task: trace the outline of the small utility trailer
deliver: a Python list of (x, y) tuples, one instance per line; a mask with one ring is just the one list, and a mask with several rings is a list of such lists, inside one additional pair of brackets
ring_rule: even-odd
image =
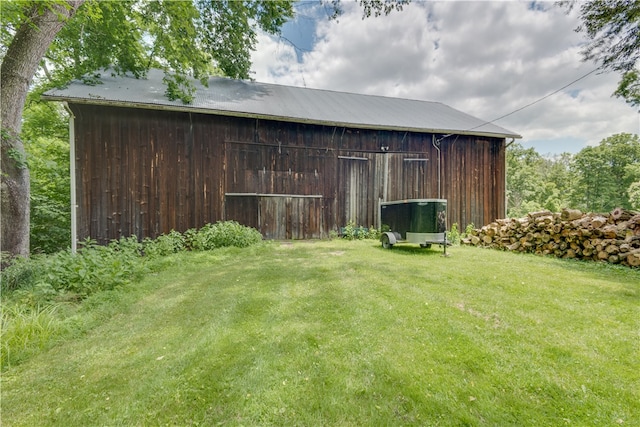
[(404, 242), (420, 244), (422, 248), (429, 248), (433, 244), (444, 245), (446, 255), (446, 209), (447, 203), (446, 199), (411, 199), (386, 202), (380, 203), (380, 215), (383, 233), (381, 235), (382, 248), (391, 249), (395, 244)]

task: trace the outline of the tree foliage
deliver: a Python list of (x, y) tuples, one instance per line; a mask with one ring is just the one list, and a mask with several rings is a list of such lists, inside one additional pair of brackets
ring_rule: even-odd
[(69, 169), (70, 165), (68, 135), (68, 117), (61, 105), (57, 103), (30, 102), (25, 110), (21, 137), (25, 144), (28, 165), (31, 171), (30, 242), (31, 253), (52, 253), (68, 247), (70, 243), (70, 180)]
[[(256, 47), (258, 30), (278, 35), (282, 25), (294, 16), (293, 0), (195, 0), (191, 1), (149, 0), (95, 1), (85, 1), (75, 15), (62, 29), (49, 48), (44, 59), (40, 82), (40, 90), (63, 85), (74, 79), (81, 79), (88, 84), (97, 83), (96, 71), (110, 69), (115, 74), (131, 73), (142, 78), (151, 67), (165, 70), (166, 97), (191, 102), (194, 90), (187, 77), (194, 77), (206, 85), (209, 75), (222, 75), (234, 78), (250, 79), (251, 53)], [(360, 0), (363, 17), (378, 16), (400, 10), (409, 0), (382, 1), (378, 0)], [(341, 13), (341, 1), (331, 1), (335, 17)]]
[(525, 149), (521, 144), (515, 143), (510, 146), (507, 151), (507, 215), (511, 217), (520, 217), (529, 212), (543, 210), (557, 211), (568, 204), (566, 196), (569, 183), (569, 155), (565, 154), (553, 159), (543, 157), (532, 148)]
[(574, 0), (560, 2), (570, 8), (578, 6), (581, 20), (581, 25), (575, 30), (585, 34), (589, 40), (582, 52), (585, 60), (593, 60), (600, 63), (603, 70), (619, 72), (622, 76), (619, 86), (614, 94), (621, 97), (634, 106), (640, 106), (640, 70), (638, 70), (638, 61), (640, 57), (640, 3), (636, 0), (602, 0), (579, 2)]
[(186, 76), (194, 76), (205, 84), (210, 74), (220, 74), (235, 78), (249, 79), (251, 51), (255, 49), (259, 29), (276, 35), (284, 23), (293, 16), (293, 2), (288, 0), (268, 1), (245, 0), (241, 1), (162, 1), (125, 0), (116, 2), (88, 1), (83, 4), (74, 18), (60, 32), (47, 53), (45, 64), (49, 69), (47, 75), (53, 85), (61, 85), (73, 79), (83, 79), (88, 83), (95, 82), (94, 72), (103, 69), (110, 69), (116, 74), (130, 73), (141, 78), (151, 67), (165, 70), (166, 95), (171, 99), (180, 99), (186, 103), (192, 101), (193, 91)]
[(608, 212), (618, 207), (629, 209), (640, 209), (640, 143), (638, 135), (624, 134), (615, 134), (601, 141), (599, 145), (586, 147), (574, 155), (567, 153), (549, 158), (543, 157), (532, 148), (526, 149), (519, 144), (514, 144), (507, 149), (507, 214), (511, 217), (520, 217), (531, 211), (546, 210), (557, 212), (566, 207), (595, 212)]
[(631, 208), (632, 204), (629, 198), (629, 189), (633, 183), (640, 180), (640, 172), (636, 166), (640, 163), (640, 141), (637, 135), (626, 134), (622, 133), (614, 135), (603, 140), (598, 146), (586, 147), (577, 154), (573, 160), (572, 169), (576, 179), (571, 198), (572, 203), (575, 207), (585, 210), (601, 212), (609, 211), (617, 207)]

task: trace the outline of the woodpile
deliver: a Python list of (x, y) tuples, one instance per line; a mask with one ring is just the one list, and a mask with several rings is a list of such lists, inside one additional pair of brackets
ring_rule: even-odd
[(640, 267), (640, 213), (617, 208), (608, 214), (583, 213), (579, 210), (565, 209), (560, 213), (545, 211), (530, 213), (524, 218), (500, 219), (479, 229), (473, 230), (470, 235), (462, 239), (463, 244), (506, 250), (556, 256), (556, 257), (600, 261), (636, 267)]

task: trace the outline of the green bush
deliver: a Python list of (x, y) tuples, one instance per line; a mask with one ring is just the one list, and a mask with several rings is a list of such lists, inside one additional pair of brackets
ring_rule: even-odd
[(144, 261), (141, 257), (141, 245), (134, 236), (115, 241), (106, 246), (101, 246), (88, 239), (75, 255), (69, 249), (49, 255), (35, 256), (29, 259), (17, 259), (8, 267), (2, 271), (2, 291), (17, 290), (19, 299), (32, 304), (40, 304), (48, 301), (62, 292), (71, 292), (79, 298), (84, 298), (96, 292), (126, 285), (140, 279), (145, 271)]
[(157, 257), (165, 256), (183, 251), (185, 248), (185, 236), (177, 231), (173, 230), (166, 234), (164, 234), (155, 239), (151, 239), (147, 238), (143, 240), (143, 251), (146, 256)]
[(241, 225), (233, 220), (206, 225), (200, 229), (190, 229), (183, 234), (173, 231), (154, 240), (146, 239), (140, 243), (135, 236), (113, 241), (104, 247), (91, 240), (84, 241), (75, 255), (69, 249), (48, 255), (37, 255), (30, 258), (16, 258), (1, 273), (1, 291), (18, 291), (18, 299), (33, 305), (45, 303), (59, 297), (60, 293), (71, 293), (81, 300), (96, 292), (108, 290), (127, 285), (140, 279), (147, 270), (146, 260), (161, 257), (189, 249), (201, 251), (230, 246), (246, 247), (262, 241), (262, 235), (255, 229)]
[(453, 223), (450, 230), (446, 232), (447, 240), (450, 244), (456, 245), (460, 243), (461, 239), (461, 234), (458, 228), (458, 223)]
[(380, 239), (381, 234), (380, 230), (372, 226), (368, 228), (361, 226), (357, 226), (354, 222), (350, 221), (346, 226), (341, 229), (341, 233), (342, 237), (351, 240), (372, 239), (376, 240)]
[(207, 224), (198, 230), (194, 229), (187, 230), (184, 234), (186, 247), (192, 250), (200, 251), (211, 250), (217, 248), (233, 246), (241, 248), (256, 244), (262, 240), (262, 235), (254, 228), (244, 226), (235, 221), (226, 221), (213, 224)]
[(474, 229), (474, 225), (472, 222), (466, 225), (464, 233), (460, 232), (458, 224), (454, 223), (449, 231), (446, 232), (447, 240), (450, 244), (456, 245), (460, 244), (461, 240), (466, 237), (470, 235)]
[(0, 283), (1, 288), (0, 292), (4, 293), (16, 290), (22, 287), (32, 285), (46, 272), (43, 260), (44, 256), (32, 256), (31, 258), (17, 257), (9, 260), (3, 258)]
[(475, 229), (475, 225), (472, 223), (470, 223), (466, 225), (465, 232), (464, 231), (463, 237), (466, 237), (472, 234), (473, 230)]
[(24, 143), (30, 175), (31, 198), (30, 221), (30, 253), (53, 253), (70, 246), (71, 238), (70, 228), (71, 220), (70, 195), (70, 167), (68, 125), (68, 115), (60, 103), (42, 103), (35, 94), (27, 103), (24, 110), (21, 137)]

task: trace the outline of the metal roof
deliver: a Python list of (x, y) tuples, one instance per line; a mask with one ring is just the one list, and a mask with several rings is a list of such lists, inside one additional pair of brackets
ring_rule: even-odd
[(72, 82), (66, 88), (50, 90), (43, 95), (45, 99), (84, 104), (111, 105), (138, 108), (156, 109), (247, 117), (345, 127), (451, 134), (478, 135), (503, 138), (521, 138), (521, 136), (511, 131), (467, 114), (441, 103), (295, 87), (216, 77), (210, 78), (207, 87), (194, 80), (196, 91), (192, 103), (184, 104), (179, 100), (171, 101), (165, 96), (164, 73), (160, 70), (150, 70), (146, 78), (139, 79), (128, 76), (113, 76), (110, 71), (103, 72), (98, 85), (87, 85), (79, 81)]

